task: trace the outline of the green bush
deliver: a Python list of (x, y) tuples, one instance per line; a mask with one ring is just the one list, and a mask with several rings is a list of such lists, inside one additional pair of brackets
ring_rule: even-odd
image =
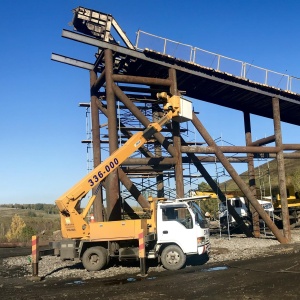
[(33, 235), (36, 235), (36, 233), (34, 229), (30, 226), (25, 226), (22, 230), (20, 238), (21, 241), (26, 242), (30, 241), (31, 240)]

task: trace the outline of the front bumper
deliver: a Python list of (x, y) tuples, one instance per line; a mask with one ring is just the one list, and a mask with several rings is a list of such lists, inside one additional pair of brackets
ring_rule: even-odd
[(209, 254), (210, 252), (210, 250), (211, 246), (209, 242), (207, 243), (206, 244), (202, 246), (198, 246), (198, 254), (200, 255), (205, 253)]

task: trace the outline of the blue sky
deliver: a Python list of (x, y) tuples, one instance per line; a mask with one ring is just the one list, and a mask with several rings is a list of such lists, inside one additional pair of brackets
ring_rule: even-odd
[[(299, 64), (299, 21), (300, 2), (293, 0), (240, 1), (236, 0), (146, 1), (129, 0), (125, 1), (78, 1), (68, 0), (36, 1), (17, 0), (1, 2), (1, 16), (0, 20), (1, 44), (0, 52), (1, 66), (0, 86), (1, 107), (0, 112), (1, 144), (0, 153), (1, 161), (0, 184), (1, 188), (0, 203), (54, 203), (55, 199), (62, 194), (86, 174), (86, 146), (79, 142), (85, 138), (85, 110), (78, 107), (78, 102), (89, 102), (89, 76), (88, 71), (54, 62), (50, 58), (52, 52), (92, 62), (95, 49), (61, 38), (62, 29), (73, 29), (68, 24), (72, 19), (72, 9), (79, 5), (112, 14), (133, 42), (138, 29), (237, 59), (279, 72), (300, 77)], [(244, 145), (243, 113), (212, 106), (198, 101), (195, 105), (200, 112), (199, 118), (214, 138), (222, 136), (222, 139), (236, 145)], [(253, 117), (253, 140), (274, 134), (272, 121)], [(300, 128), (283, 124), (283, 143), (295, 143)]]

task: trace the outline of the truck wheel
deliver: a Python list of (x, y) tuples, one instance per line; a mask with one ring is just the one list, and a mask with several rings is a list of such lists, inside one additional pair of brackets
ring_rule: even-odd
[(98, 271), (102, 269), (106, 266), (108, 261), (107, 256), (107, 250), (104, 248), (99, 246), (97, 247), (91, 247), (87, 249), (84, 253), (82, 257), (82, 263), (86, 270), (91, 271)]
[(161, 261), (164, 267), (168, 270), (178, 270), (182, 268), (185, 264), (186, 260), (186, 256), (181, 249), (181, 248), (175, 245), (168, 245), (162, 252), (161, 257)]

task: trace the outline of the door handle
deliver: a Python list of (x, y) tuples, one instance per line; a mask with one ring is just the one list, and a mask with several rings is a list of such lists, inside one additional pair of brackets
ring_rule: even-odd
[(162, 232), (164, 233), (162, 234), (168, 234), (168, 231), (166, 230)]

